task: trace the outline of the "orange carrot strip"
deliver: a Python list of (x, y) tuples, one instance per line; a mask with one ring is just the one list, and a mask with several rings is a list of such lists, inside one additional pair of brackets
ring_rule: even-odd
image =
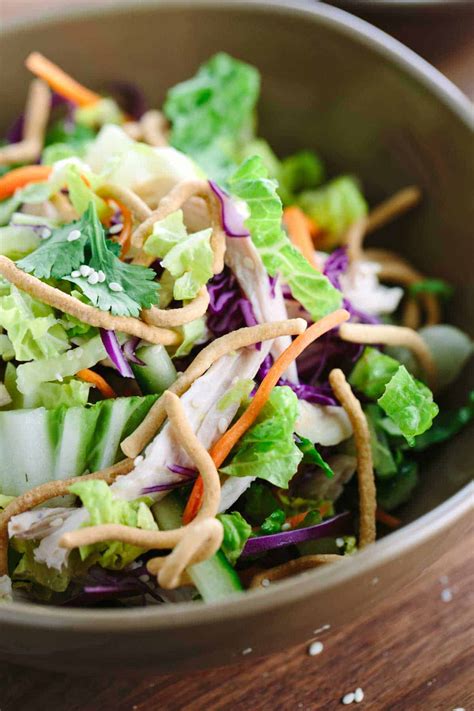
[(309, 512), (310, 511), (306, 511), (304, 512), (303, 512), (287, 518), (285, 523), (291, 524), (289, 525), (293, 528), (300, 524), (302, 522)]
[(101, 96), (83, 86), (67, 74), (59, 67), (41, 54), (37, 52), (33, 52), (27, 58), (25, 62), (26, 67), (34, 74), (45, 81), (52, 89), (65, 98), (80, 106), (89, 106), (101, 99)]
[(7, 198), (14, 194), (16, 190), (25, 186), (30, 183), (46, 181), (50, 176), (52, 169), (50, 166), (40, 165), (31, 165), (17, 168), (8, 172), (0, 178), (0, 199)]
[(286, 207), (283, 213), (283, 218), (288, 230), (289, 236), (293, 243), (312, 266), (318, 268), (316, 262), (311, 234), (308, 224), (306, 216), (300, 208), (296, 206)]
[(376, 513), (376, 520), (390, 528), (395, 529), (402, 525), (402, 521), (398, 518), (388, 513), (384, 510), (377, 506)]
[[(235, 445), (255, 421), (268, 399), (273, 388), (290, 365), (304, 350), (320, 336), (338, 326), (349, 319), (350, 315), (345, 309), (338, 309), (310, 326), (305, 332), (298, 336), (273, 364), (257, 390), (249, 406), (235, 423), (211, 448), (210, 454), (217, 468), (221, 465)], [(202, 493), (202, 484), (199, 477), (195, 483), (183, 515), (183, 522), (187, 523), (193, 519), (196, 511), (200, 508)]]
[(118, 206), (122, 214), (122, 221), (123, 227), (117, 238), (118, 243), (122, 246), (120, 257), (123, 261), (131, 247), (131, 241), (133, 225), (132, 214), (129, 208), (122, 203), (115, 200), (115, 202)]
[(320, 234), (321, 230), (321, 229), (314, 219), (310, 218), (309, 216), (304, 213), (303, 214), (306, 222), (307, 228), (313, 240)]
[(90, 383), (98, 389), (104, 398), (113, 398), (118, 397), (116, 393), (103, 377), (95, 372), (89, 369), (82, 369), (76, 373), (76, 377), (89, 383)]

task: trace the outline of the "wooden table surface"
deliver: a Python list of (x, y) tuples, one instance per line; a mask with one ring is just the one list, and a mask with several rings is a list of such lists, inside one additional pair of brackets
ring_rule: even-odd
[[(143, 679), (99, 676), (87, 679), (25, 669), (0, 663), (0, 711), (188, 711), (219, 710), (246, 711), (326, 711), (342, 708), (341, 697), (360, 686), (366, 695), (359, 708), (369, 711), (474, 711), (474, 628), (473, 624), (474, 598), (474, 531), (424, 573), (416, 583), (388, 600), (368, 617), (354, 621), (348, 628), (326, 630), (318, 638), (323, 644), (322, 653), (311, 657), (307, 652), (309, 642), (264, 659), (256, 659), (249, 655), (239, 664), (231, 667), (185, 675), (147, 676)], [(446, 16), (426, 12), (416, 14), (366, 16), (419, 52), (474, 98), (474, 13), (461, 16), (459, 12)], [(43, 10), (46, 6), (57, 6), (74, 0), (0, 0), (0, 19)]]

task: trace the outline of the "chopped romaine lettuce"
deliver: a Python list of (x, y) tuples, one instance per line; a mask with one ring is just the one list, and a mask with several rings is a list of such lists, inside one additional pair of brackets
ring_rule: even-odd
[(173, 355), (173, 358), (180, 358), (189, 354), (193, 348), (198, 342), (202, 341), (206, 332), (205, 318), (198, 318), (176, 329), (182, 334), (183, 339)]
[(356, 180), (349, 176), (341, 176), (315, 190), (303, 192), (298, 201), (301, 207), (316, 223), (322, 229), (330, 236), (332, 244), (336, 244), (337, 240), (353, 222), (367, 214), (368, 207)]
[(11, 398), (11, 403), (8, 409), (38, 408), (43, 407), (48, 410), (51, 410), (61, 406), (72, 407), (87, 405), (91, 385), (85, 382), (72, 378), (64, 382), (46, 383), (41, 383), (26, 395), (22, 394), (18, 389), (16, 379), (16, 369), (10, 362), (7, 366), (5, 374), (5, 384)]
[(366, 347), (362, 355), (357, 362), (350, 376), (349, 380), (350, 384), (360, 392), (371, 399), (377, 399), (383, 395), (386, 385), (397, 371), (400, 366), (399, 362), (393, 358), (382, 353), (376, 349), (371, 347)]
[(296, 472), (303, 455), (295, 443), (293, 436), (294, 428), (298, 412), (298, 401), (296, 396), (289, 387), (284, 386), (274, 388), (268, 401), (262, 410), (256, 422), (242, 438), (232, 454), (228, 463), (222, 470), (226, 475), (239, 477), (252, 476), (265, 479), (282, 488), (287, 488), (290, 480)]
[(195, 77), (179, 84), (169, 91), (164, 106), (164, 111), (172, 126), (170, 137), (172, 145), (194, 158), (212, 179), (224, 180), (237, 161), (240, 148), (253, 135), (254, 110), (258, 97), (260, 84), (259, 75), (256, 69), (223, 53), (218, 53), (199, 68)]
[(213, 274), (212, 266), (213, 256), (210, 240), (212, 232), (211, 227), (189, 235), (184, 224), (182, 210), (178, 210), (162, 220), (155, 222), (152, 233), (145, 243), (144, 250), (147, 254), (161, 259), (161, 265), (174, 277), (173, 295), (176, 300), (189, 300), (194, 298), (201, 287), (205, 285)]
[(342, 301), (342, 294), (331, 285), (328, 279), (310, 265), (298, 249), (293, 246), (281, 227), (282, 213), (282, 203), (278, 196), (276, 183), (267, 177), (267, 172), (260, 158), (254, 157), (247, 160), (229, 179), (229, 185), (232, 193), (247, 203), (250, 213), (245, 223), (251, 234), (252, 239), (259, 251), (266, 269), (271, 276), (280, 275), (283, 281), (287, 282), (293, 295), (307, 310), (315, 321), (338, 308)]
[(321, 468), (329, 479), (334, 477), (334, 473), (329, 464), (325, 461), (312, 442), (298, 434), (296, 441), (297, 445), (303, 454), (303, 462), (313, 464)]
[[(114, 498), (111, 489), (104, 481), (96, 480), (79, 481), (70, 487), (70, 492), (78, 496), (89, 513), (89, 520), (88, 525), (96, 525), (112, 523), (136, 527), (146, 530), (156, 530), (157, 526), (150, 508), (142, 499), (130, 502)], [(97, 562), (103, 567), (113, 569), (121, 569), (129, 564), (143, 552), (140, 548), (116, 541), (112, 541), (81, 547), (80, 554), (83, 561), (96, 552), (100, 554)]]
[(55, 316), (52, 307), (34, 299), (26, 293), (11, 285), (9, 293), (4, 295), (0, 296), (0, 324), (6, 331), (15, 352), (16, 359), (20, 361), (27, 361), (35, 359), (55, 357), (67, 350), (70, 346), (65, 330)]
[(262, 535), (267, 535), (277, 533), (281, 531), (282, 527), (286, 520), (286, 514), (284, 510), (277, 508), (270, 515), (266, 517), (261, 526), (259, 532)]
[(76, 122), (79, 126), (84, 126), (88, 128), (95, 129), (105, 125), (121, 125), (124, 121), (124, 115), (115, 100), (109, 97), (104, 97), (97, 101), (91, 105), (76, 108), (74, 117)]
[(87, 174), (88, 185), (84, 180), (78, 166), (73, 164), (68, 167), (66, 177), (66, 183), (69, 194), (70, 201), (77, 212), (82, 215), (86, 212), (91, 204), (94, 204), (99, 218), (102, 219), (109, 217), (112, 211), (111, 207), (101, 198), (97, 196), (90, 185), (90, 183), (98, 185), (99, 181), (93, 178), (91, 173)]
[(394, 475), (397, 471), (397, 466), (390, 447), (388, 438), (385, 430), (381, 427), (380, 422), (383, 418), (383, 414), (380, 408), (374, 404), (365, 405), (364, 411), (366, 415), (370, 433), (372, 454), (374, 468), (378, 477), (383, 478)]
[(224, 536), (221, 548), (224, 554), (231, 565), (235, 565), (244, 547), (246, 542), (252, 533), (252, 529), (250, 525), (239, 512), (233, 512), (229, 514), (220, 514), (216, 517), (222, 524), (224, 532)]
[(15, 356), (15, 352), (12, 343), (6, 334), (0, 333), (0, 357), (3, 361), (7, 361), (12, 360)]
[(474, 419), (474, 391), (470, 391), (468, 403), (456, 410), (445, 410), (440, 413), (429, 430), (418, 437), (415, 442), (413, 449), (419, 452), (425, 451), (430, 446), (444, 442), (452, 438)]
[(240, 404), (248, 398), (254, 386), (254, 381), (250, 379), (240, 379), (229, 389), (217, 404), (217, 409), (223, 411), (227, 409), (231, 405), (235, 403)]
[(34, 250), (40, 245), (40, 239), (35, 230), (26, 225), (13, 225), (0, 228), (0, 255), (6, 256), (13, 260), (20, 259)]
[(387, 384), (384, 393), (378, 400), (378, 404), (382, 409), (399, 428), (409, 444), (413, 444), (416, 436), (422, 434), (431, 427), (433, 419), (438, 414), (439, 408), (433, 401), (433, 397), (429, 388), (419, 381), (415, 380), (408, 372), (404, 366), (400, 366), (396, 373)]
[(325, 180), (325, 172), (323, 164), (317, 155), (310, 151), (304, 151), (299, 152), (284, 159), (281, 163), (280, 169), (275, 176), (278, 180), (279, 185), (278, 190), (284, 204), (289, 204), (296, 201), (296, 195), (302, 191), (312, 189), (317, 187)]
[(416, 486), (418, 482), (418, 466), (416, 462), (409, 460), (405, 460), (399, 466), (397, 472), (394, 476), (381, 480), (377, 481), (377, 502), (385, 511), (391, 511), (409, 500), (413, 490)]

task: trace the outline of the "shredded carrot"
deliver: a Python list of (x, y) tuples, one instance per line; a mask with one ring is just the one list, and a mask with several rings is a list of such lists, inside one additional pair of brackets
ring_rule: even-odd
[(33, 52), (27, 58), (25, 64), (28, 69), (34, 74), (45, 81), (55, 92), (79, 106), (89, 106), (97, 102), (102, 97), (83, 86), (67, 74), (59, 67), (41, 54), (37, 52)]
[(286, 523), (290, 525), (293, 529), (294, 528), (300, 524), (305, 518), (309, 512), (310, 511), (304, 511), (293, 516), (289, 517), (286, 519)]
[(286, 207), (283, 213), (284, 222), (288, 230), (289, 236), (293, 243), (313, 267), (318, 268), (314, 253), (314, 246), (312, 241), (311, 232), (308, 225), (307, 217), (299, 207), (295, 206)]
[(98, 389), (104, 398), (113, 398), (118, 397), (116, 393), (103, 377), (90, 369), (82, 369), (76, 373), (76, 377), (89, 383), (90, 383)]
[(315, 240), (321, 232), (321, 229), (314, 219), (313, 219), (304, 213), (303, 214), (306, 222), (307, 228), (313, 240)]
[(121, 231), (117, 236), (117, 241), (122, 247), (120, 257), (123, 261), (130, 249), (133, 225), (132, 214), (129, 208), (122, 203), (115, 200), (114, 201), (121, 211), (122, 217), (122, 224), (123, 226)]
[[(312, 343), (320, 336), (338, 326), (350, 317), (349, 313), (343, 309), (339, 309), (316, 322), (294, 340), (288, 348), (283, 352), (270, 369), (257, 390), (249, 406), (236, 422), (211, 448), (210, 454), (217, 467), (221, 465), (235, 445), (255, 421), (268, 399), (274, 386), (278, 383), (282, 375), (296, 358)], [(199, 476), (195, 483), (183, 515), (183, 522), (187, 523), (193, 519), (200, 507), (202, 495), (202, 483)]]
[(25, 186), (30, 183), (46, 181), (50, 176), (52, 169), (50, 166), (42, 165), (29, 165), (11, 170), (0, 178), (0, 199), (7, 198), (14, 194), (16, 190)]
[(379, 507), (377, 507), (376, 512), (376, 520), (381, 523), (392, 529), (396, 529), (402, 525), (402, 521), (398, 518), (388, 513)]

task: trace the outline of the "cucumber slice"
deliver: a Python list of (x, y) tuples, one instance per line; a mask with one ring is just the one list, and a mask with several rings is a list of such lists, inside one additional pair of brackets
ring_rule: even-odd
[[(190, 567), (187, 571), (204, 601), (209, 602), (225, 599), (232, 594), (243, 590), (240, 580), (236, 572), (228, 562), (223, 553), (220, 551), (208, 560)], [(182, 525), (182, 516), (183, 508), (175, 495), (170, 494), (151, 508), (160, 529), (166, 530), (177, 528)]]
[(145, 397), (133, 397), (102, 401), (92, 406), (67, 408), (63, 407), (52, 410), (41, 409), (0, 411), (0, 492), (5, 495), (18, 496), (31, 488), (55, 479), (61, 479), (81, 475), (85, 470), (94, 471), (110, 466), (123, 458), (119, 444), (142, 420), (155, 400), (155, 396), (150, 395)]
[(143, 367), (132, 363), (132, 369), (139, 385), (143, 393), (152, 393), (161, 394), (176, 380), (177, 376), (176, 370), (173, 363), (164, 346), (158, 345), (140, 347), (136, 353), (137, 357), (143, 361), (145, 365)]

